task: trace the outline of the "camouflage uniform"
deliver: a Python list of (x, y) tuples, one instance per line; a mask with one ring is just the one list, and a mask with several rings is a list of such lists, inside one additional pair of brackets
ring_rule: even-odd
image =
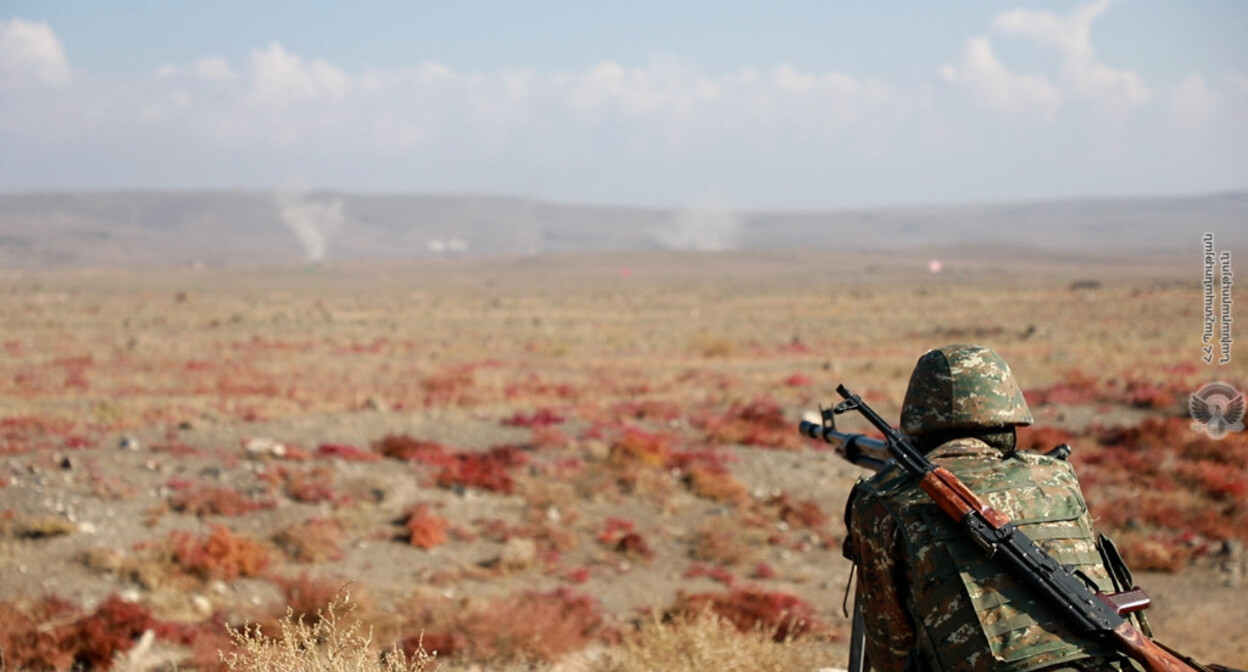
[[(1026, 587), (1019, 585), (1001, 564), (992, 560), (918, 488), (913, 477), (893, 465), (855, 486), (845, 515), (850, 532), (845, 551), (859, 566), (857, 597), (863, 609), (869, 662), (877, 672), (900, 672), (904, 669), (977, 672), (1024, 672), (1061, 667), (1100, 668), (1119, 657), (1105, 645), (1073, 635), (1047, 605), (1037, 602)], [(902, 414), (902, 429), (909, 434), (949, 438), (927, 452), (933, 462), (950, 470), (980, 497), (1013, 519), (1016, 525), (1062, 563), (1077, 566), (1103, 589), (1112, 592), (1111, 582), (1099, 556), (1088, 512), (1073, 470), (1065, 460), (994, 447), (970, 434), (1007, 431), (1033, 420), (1007, 366), (993, 351), (976, 346), (952, 346), (924, 354), (913, 374)]]

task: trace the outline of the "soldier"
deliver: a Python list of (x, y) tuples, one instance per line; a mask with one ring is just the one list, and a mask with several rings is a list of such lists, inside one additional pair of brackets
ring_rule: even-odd
[[(979, 548), (915, 484), (915, 478), (893, 465), (856, 485), (845, 511), (849, 533), (844, 552), (858, 566), (857, 600), (862, 609), (867, 658), (876, 672), (1031, 672), (1037, 670), (1128, 670), (1126, 659), (1104, 643), (1074, 635), (1047, 604), (1043, 604)], [(901, 428), (933, 462), (948, 469), (988, 503), (1011, 517), (1021, 530), (1063, 564), (1075, 566), (1107, 593), (1114, 590), (1098, 549), (1087, 508), (1072, 467), (1062, 458), (1015, 451), (1015, 428), (1034, 420), (1006, 362), (991, 349), (973, 345), (952, 345), (923, 354), (912, 373), (901, 413)]]

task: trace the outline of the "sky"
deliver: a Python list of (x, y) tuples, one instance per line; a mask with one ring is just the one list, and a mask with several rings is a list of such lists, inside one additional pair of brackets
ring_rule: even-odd
[(299, 187), (371, 192), (488, 193), (561, 201), (667, 207), (712, 201), (750, 209), (813, 209), (1098, 197), (1189, 195), (1248, 189), (1248, 5), (1235, 0), (1095, 0), (1091, 2), (736, 2), (729, 0), (582, 2), (567, 0), (429, 2), (388, 0), (326, 2), (9, 0), (0, 5), (0, 191), (107, 189), (270, 189)]

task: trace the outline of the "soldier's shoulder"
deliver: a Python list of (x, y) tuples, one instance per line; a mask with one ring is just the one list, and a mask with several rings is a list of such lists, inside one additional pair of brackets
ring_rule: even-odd
[(1026, 470), (1032, 473), (1036, 479), (1044, 480), (1055, 479), (1064, 481), (1071, 480), (1077, 481), (1074, 468), (1066, 459), (1028, 451), (1019, 451), (1011, 454), (1009, 462), (1015, 469)]
[(866, 479), (858, 481), (854, 489), (855, 495), (862, 497), (885, 496), (890, 493), (909, 487), (915, 482), (914, 477), (895, 463), (890, 462), (883, 469)]

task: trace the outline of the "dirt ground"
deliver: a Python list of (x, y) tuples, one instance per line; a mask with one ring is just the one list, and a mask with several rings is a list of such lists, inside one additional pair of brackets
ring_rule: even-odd
[[(913, 361), (925, 350), (952, 342), (981, 342), (1002, 351), (1025, 389), (1050, 389), (1078, 372), (1097, 382), (1130, 375), (1176, 391), (1216, 379), (1245, 387), (1245, 361), (1207, 369), (1200, 362), (1201, 303), (1196, 262), (1103, 263), (973, 254), (947, 256), (941, 274), (927, 272), (927, 256), (796, 252), (440, 260), (413, 264), (262, 268), (1, 272), (0, 448), (0, 593), (7, 600), (53, 594), (90, 605), (116, 592), (176, 621), (245, 620), (281, 607), (286, 599), (276, 578), (307, 574), (348, 583), (389, 614), (431, 597), (455, 602), (567, 587), (592, 596), (620, 624), (686, 594), (749, 586), (801, 596), (828, 626), (830, 665), (843, 665), (848, 624), (840, 610), (850, 565), (842, 559), (840, 509), (860, 470), (795, 435), (801, 414), (833, 400), (842, 381), (895, 419)], [(1243, 582), (1242, 540), (1187, 535), (1192, 552), (1177, 572), (1136, 572), (1156, 602), (1150, 611), (1158, 638), (1203, 660), (1248, 668), (1248, 585)], [(516, 445), (525, 455), (510, 488), (463, 487), (439, 481), (439, 466), (388, 458), (359, 460), (325, 445), (368, 451), (391, 435), (403, 435), (466, 453)], [(205, 534), (213, 524), (259, 542), (271, 556), (268, 568), (252, 577), (182, 577), (170, 568), (168, 540)], [(1054, 399), (1034, 406), (1037, 423), (1073, 433), (1181, 415), (1184, 399), (1150, 405)], [(332, 520), (335, 551), (310, 561), (292, 550), (281, 534), (311, 519)], [(446, 541), (424, 550), (407, 542), (403, 519), (420, 503), (449, 523)], [(194, 509), (183, 494), (228, 489), (257, 506), (238, 515)], [(700, 485), (689, 467), (671, 467), (676, 451), (713, 453), (729, 475)], [(662, 437), (664, 463), (642, 449), (621, 477), (622, 436)], [(793, 438), (771, 431), (776, 408)], [(801, 503), (814, 504), (821, 516), (797, 516)], [(1232, 490), (1230, 506), (1248, 507), (1245, 495)], [(634, 531), (645, 548), (616, 542)]]

